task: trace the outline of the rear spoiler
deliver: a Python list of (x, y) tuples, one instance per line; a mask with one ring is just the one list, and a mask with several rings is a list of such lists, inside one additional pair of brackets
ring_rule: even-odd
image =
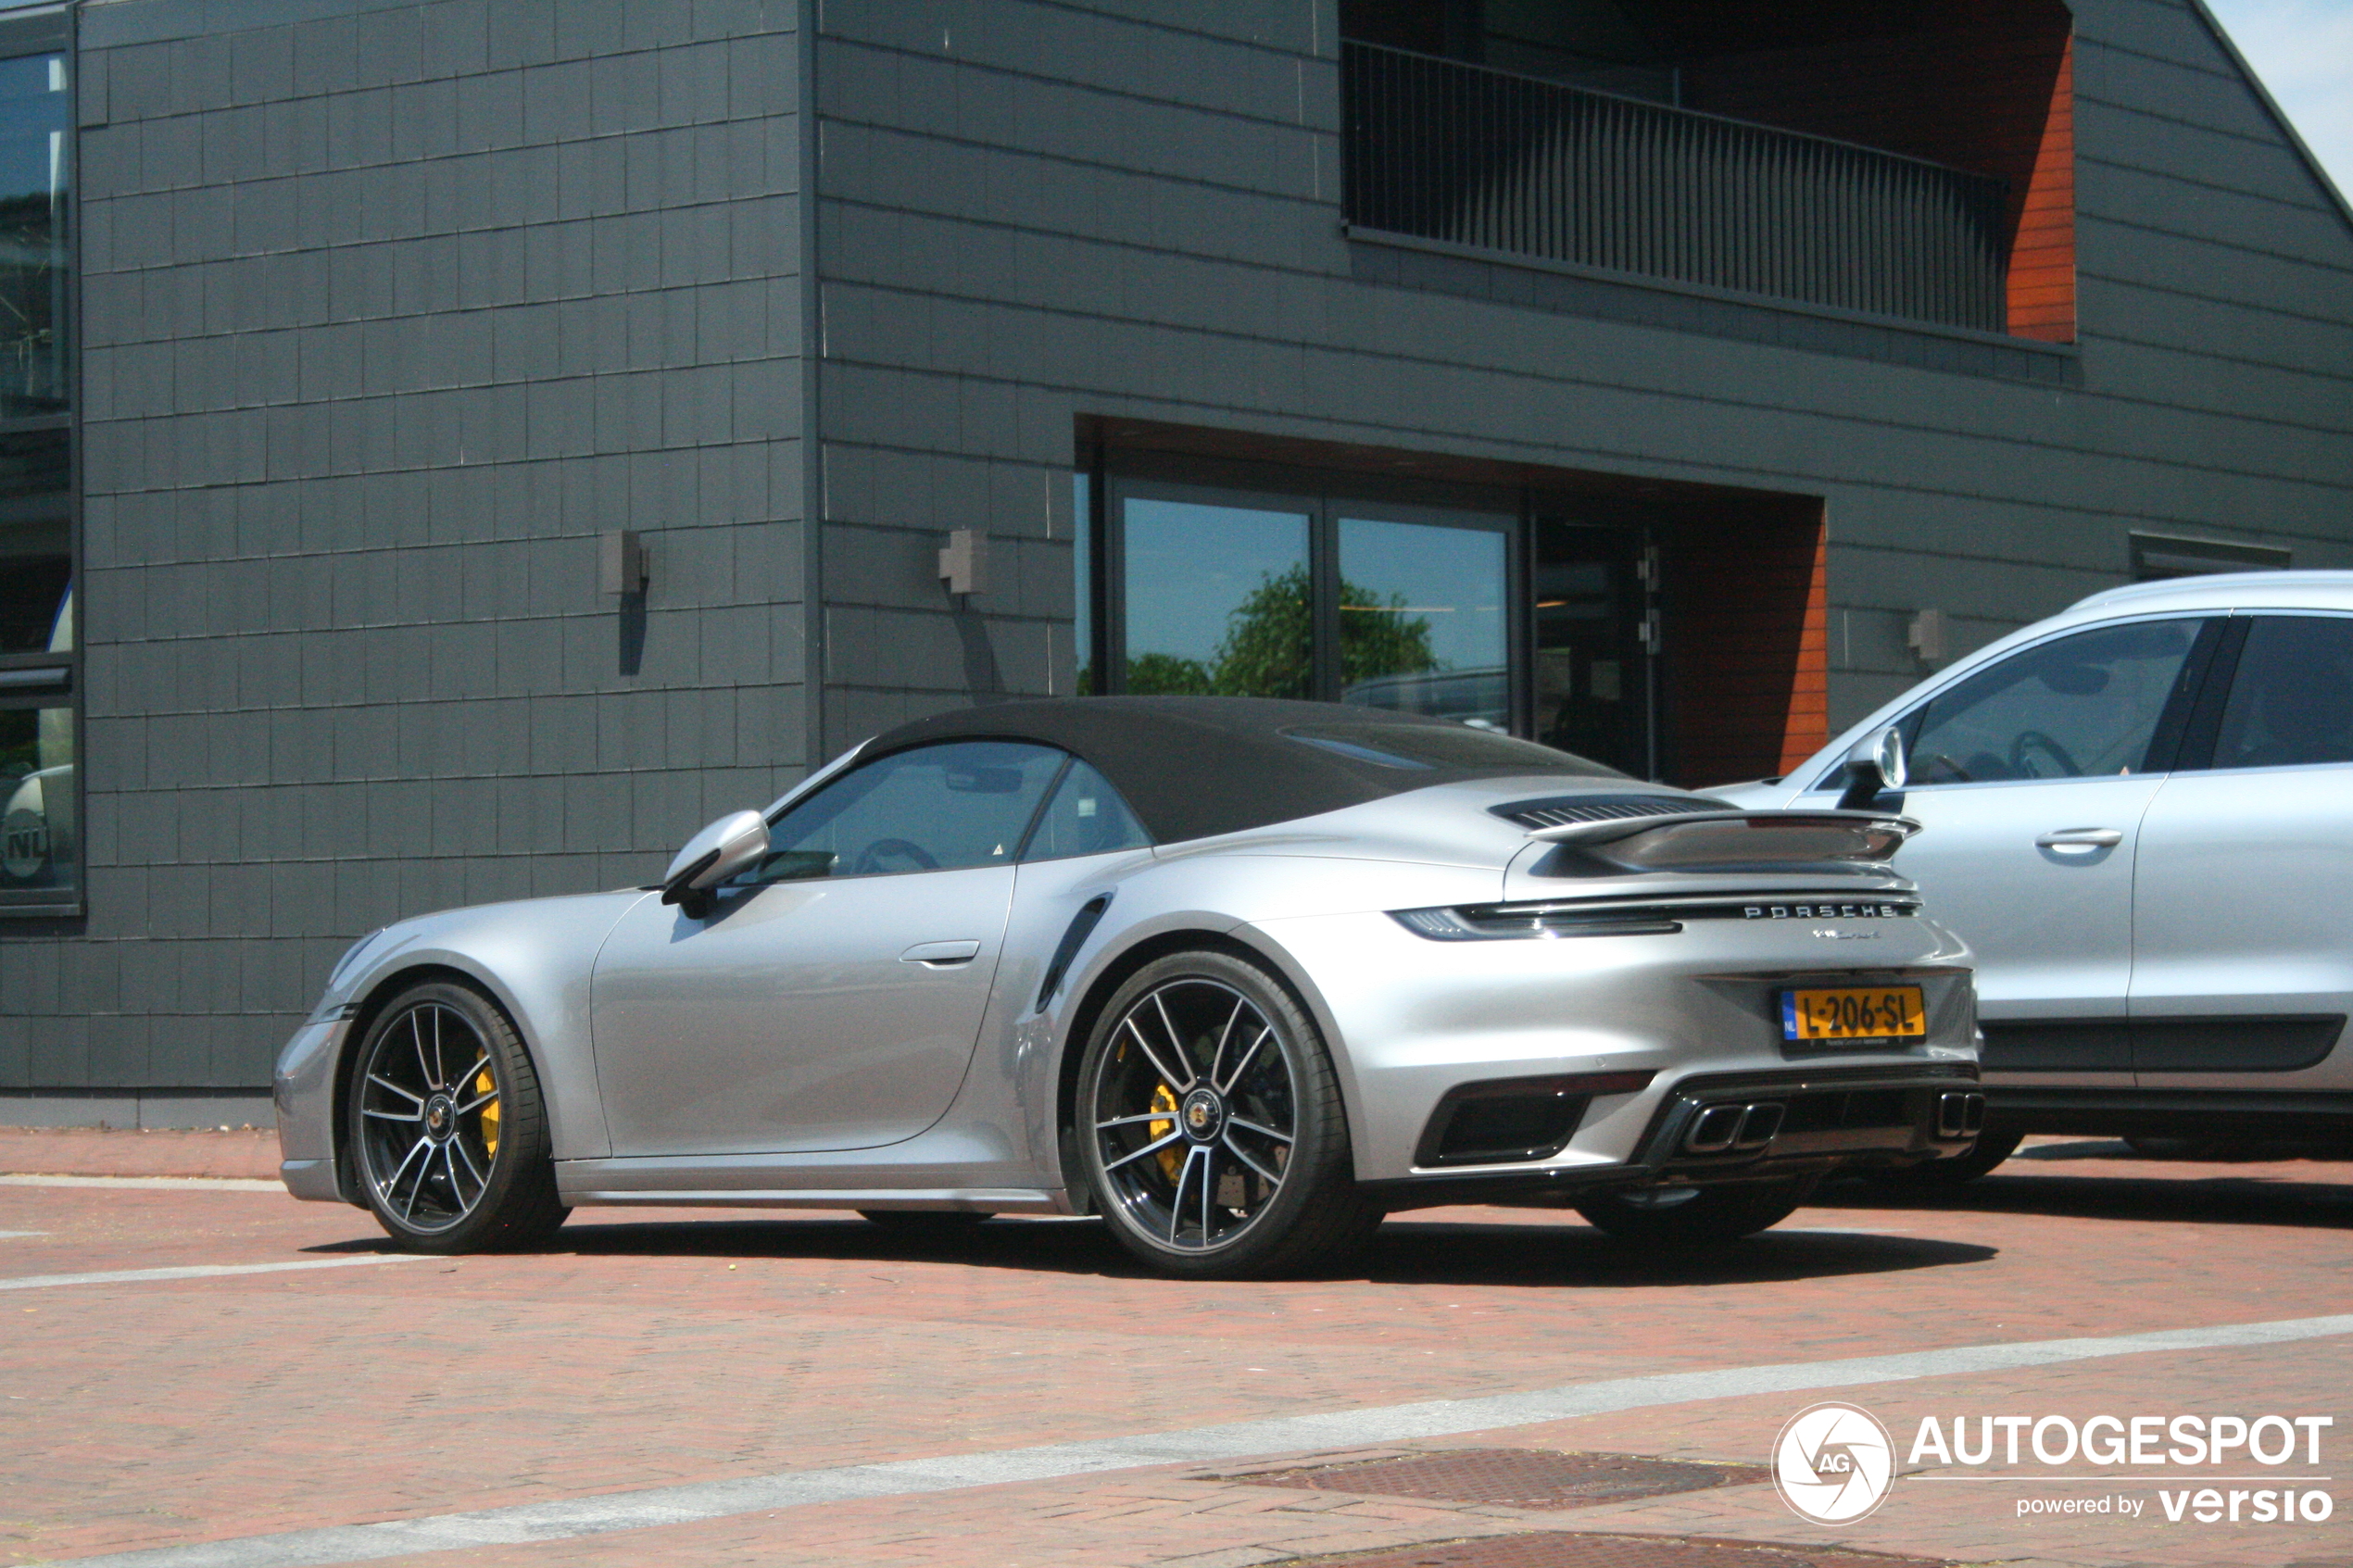
[(1591, 854), (1630, 870), (1651, 871), (1840, 862), (1886, 862), (1922, 827), (1917, 821), (1875, 812), (1831, 809), (1799, 810), (1741, 810), (1733, 809), (1574, 823), (1531, 830), (1528, 838)]

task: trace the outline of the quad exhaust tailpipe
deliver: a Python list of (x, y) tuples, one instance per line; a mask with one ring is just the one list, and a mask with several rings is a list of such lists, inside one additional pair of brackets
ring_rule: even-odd
[(1770, 1101), (1749, 1104), (1718, 1104), (1704, 1110), (1694, 1121), (1683, 1142), (1687, 1152), (1696, 1154), (1755, 1151), (1766, 1148), (1780, 1129), (1786, 1110), (1783, 1103)]
[(1940, 1097), (1937, 1122), (1938, 1135), (1944, 1138), (1974, 1137), (1982, 1130), (1986, 1098), (1980, 1092), (1947, 1092)]

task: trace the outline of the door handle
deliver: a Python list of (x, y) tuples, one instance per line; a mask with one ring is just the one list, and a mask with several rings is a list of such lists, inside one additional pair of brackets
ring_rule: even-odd
[(981, 944), (975, 940), (929, 942), (911, 947), (900, 955), (900, 961), (922, 964), (936, 969), (952, 967), (969, 962), (978, 955)]
[(2111, 828), (2072, 828), (2052, 831), (2038, 837), (2036, 845), (2043, 848), (2085, 850), (2114, 847), (2121, 844), (2125, 835), (2121, 830)]

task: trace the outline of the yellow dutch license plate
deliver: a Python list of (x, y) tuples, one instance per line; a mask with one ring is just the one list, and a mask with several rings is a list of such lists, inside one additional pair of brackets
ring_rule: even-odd
[(1923, 991), (1918, 985), (1887, 986), (1797, 989), (1781, 994), (1784, 1041), (1801, 1043), (1924, 1038), (1926, 1028)]

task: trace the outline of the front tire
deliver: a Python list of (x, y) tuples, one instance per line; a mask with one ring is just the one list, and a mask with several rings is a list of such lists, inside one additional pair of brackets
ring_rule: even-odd
[(1695, 1187), (1658, 1188), (1593, 1194), (1578, 1201), (1574, 1207), (1593, 1225), (1619, 1238), (1667, 1247), (1681, 1247), (1733, 1241), (1767, 1229), (1785, 1219), (1810, 1198), (1820, 1178), (1808, 1175), (1775, 1181)]
[(558, 1196), (543, 1101), (533, 1062), (503, 1013), (478, 992), (450, 982), (423, 982), (399, 992), (379, 1013), (363, 1042), (347, 1102), (347, 1136), (362, 1195), (388, 1235), (406, 1250), (443, 1254), (507, 1249), (538, 1241), (561, 1224), (570, 1211)]
[(1200, 949), (1169, 955), (1146, 965), (1121, 986), (1099, 1016), (1082, 1060), (1076, 1100), (1077, 1141), (1098, 1210), (1120, 1244), (1160, 1272), (1193, 1277), (1250, 1277), (1298, 1272), (1327, 1264), (1363, 1243), (1381, 1217), (1356, 1191), (1343, 1108), (1329, 1054), (1312, 1020), (1285, 988), (1256, 965), (1227, 953)]

